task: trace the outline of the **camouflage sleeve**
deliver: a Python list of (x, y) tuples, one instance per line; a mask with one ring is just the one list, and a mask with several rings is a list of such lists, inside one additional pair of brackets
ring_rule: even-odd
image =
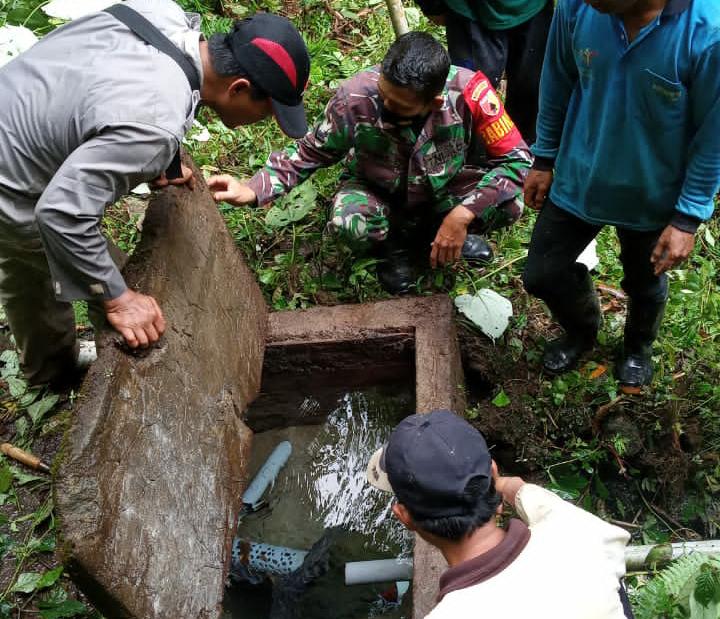
[(498, 205), (522, 195), (524, 181), (532, 163), (532, 157), (528, 147), (506, 110), (496, 91), (482, 72), (477, 72), (463, 90), (463, 98), (471, 116), (472, 136), (483, 143), (487, 157), (485, 167), (489, 170), (478, 183), (477, 188), (482, 196), (482, 200), (476, 200), (475, 208), (479, 214), (486, 206)]
[(347, 97), (341, 87), (326, 106), (323, 119), (302, 138), (282, 151), (272, 152), (263, 168), (254, 175), (248, 183), (257, 195), (258, 205), (263, 205), (283, 195), (309, 178), (317, 169), (329, 166), (341, 160), (351, 148), (352, 138), (352, 128), (348, 113)]

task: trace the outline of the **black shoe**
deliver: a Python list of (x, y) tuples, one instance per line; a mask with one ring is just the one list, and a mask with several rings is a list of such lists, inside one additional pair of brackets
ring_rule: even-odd
[(543, 366), (545, 370), (552, 374), (562, 374), (575, 368), (583, 354), (593, 347), (595, 340), (595, 336), (585, 335), (585, 336), (565, 334), (558, 339), (548, 342), (545, 348), (543, 356)]
[(624, 352), (615, 372), (622, 392), (629, 394), (636, 394), (652, 382), (653, 373), (652, 352), (652, 345), (657, 336), (663, 317), (666, 300), (666, 296), (658, 300), (637, 300), (630, 297), (624, 335)]
[(396, 247), (387, 251), (383, 252), (383, 260), (377, 264), (376, 271), (379, 282), (385, 291), (393, 295), (404, 295), (409, 293), (416, 282), (417, 278), (417, 274), (412, 262), (410, 252), (405, 248)]
[(648, 385), (652, 382), (653, 372), (653, 367), (651, 351), (646, 350), (637, 352), (625, 353), (616, 369), (616, 377), (620, 384), (621, 391), (628, 394), (635, 394), (640, 392), (643, 387)]
[(493, 250), (484, 237), (473, 234), (467, 234), (462, 250), (462, 257), (470, 262), (489, 263), (493, 258)]

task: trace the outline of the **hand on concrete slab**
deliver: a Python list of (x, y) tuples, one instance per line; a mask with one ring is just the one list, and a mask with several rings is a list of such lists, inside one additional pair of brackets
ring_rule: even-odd
[(130, 348), (145, 348), (154, 343), (161, 337), (165, 330), (165, 320), (161, 310), (154, 298), (128, 289), (116, 299), (103, 301), (107, 319), (111, 326), (121, 334)]
[(553, 180), (553, 171), (531, 169), (524, 183), (524, 199), (525, 205), (534, 210), (540, 210), (548, 197)]
[(256, 202), (257, 197), (253, 189), (230, 175), (225, 174), (212, 176), (208, 179), (207, 183), (210, 190), (213, 194), (213, 198), (217, 202), (225, 201), (234, 206), (242, 206), (251, 205)]
[(458, 205), (446, 215), (433, 241), (430, 256), (430, 262), (433, 269), (439, 265), (451, 264), (459, 259), (467, 234), (468, 225), (475, 219), (474, 213), (462, 205)]
[(664, 230), (659, 239), (651, 256), (651, 261), (654, 266), (654, 273), (657, 276), (674, 267), (686, 259), (693, 250), (695, 241), (694, 234), (680, 230), (669, 224)]
[(190, 190), (194, 190), (195, 186), (195, 178), (192, 169), (182, 165), (181, 166), (182, 177), (170, 180), (168, 180), (164, 172), (160, 177), (150, 182), (150, 185), (155, 189), (163, 188), (169, 185), (187, 185)]

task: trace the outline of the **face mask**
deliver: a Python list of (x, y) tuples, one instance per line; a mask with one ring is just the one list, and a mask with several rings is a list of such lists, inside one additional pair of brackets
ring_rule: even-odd
[(411, 126), (415, 128), (424, 126), (429, 114), (425, 114), (410, 116), (403, 116), (390, 111), (386, 107), (382, 106), (380, 115), (383, 122), (392, 124), (401, 127), (407, 127)]

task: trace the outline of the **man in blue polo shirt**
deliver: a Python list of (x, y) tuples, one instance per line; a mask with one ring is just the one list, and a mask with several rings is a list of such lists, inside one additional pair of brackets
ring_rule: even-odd
[(666, 272), (688, 257), (693, 248), (697, 226), (711, 216), (720, 177), (720, 0), (559, 0), (551, 31), (542, 77), (535, 164), (525, 185), (525, 204), (540, 211), (532, 237), (524, 278), (526, 291), (544, 300), (566, 333), (546, 346), (544, 368), (557, 374), (575, 366), (582, 354), (594, 344), (600, 321), (600, 308), (588, 270), (575, 259), (605, 224), (617, 227), (624, 275), (622, 285), (629, 298), (623, 353), (615, 372), (624, 391), (637, 392), (652, 379), (651, 350), (661, 322), (668, 292)]

